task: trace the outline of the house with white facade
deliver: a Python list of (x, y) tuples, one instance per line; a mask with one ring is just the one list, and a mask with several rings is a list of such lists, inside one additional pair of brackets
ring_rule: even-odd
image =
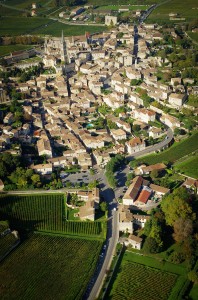
[(171, 93), (169, 96), (168, 101), (170, 104), (177, 108), (183, 107), (182, 106), (183, 104), (187, 98), (187, 96), (188, 95), (184, 94)]
[(133, 215), (128, 208), (123, 205), (119, 205), (118, 209), (119, 219), (119, 231), (133, 233)]
[(151, 121), (154, 122), (156, 117), (156, 113), (153, 111), (149, 110), (145, 108), (139, 108), (141, 109), (137, 109), (134, 111), (134, 115), (135, 119), (137, 119), (143, 122), (148, 123)]
[(126, 138), (126, 132), (123, 130), (119, 128), (120, 129), (111, 129), (110, 131), (112, 136), (116, 141), (121, 140), (127, 139)]
[(139, 193), (141, 187), (143, 183), (143, 178), (140, 176), (136, 176), (131, 183), (123, 197), (123, 204), (129, 206), (133, 206), (134, 203)]
[(126, 142), (126, 149), (127, 153), (132, 154), (139, 151), (143, 150), (147, 147), (146, 146), (145, 142), (138, 137), (135, 137)]
[(32, 165), (29, 167), (37, 173), (43, 175), (48, 175), (52, 174), (53, 168), (51, 163), (46, 163), (48, 164), (42, 164)]

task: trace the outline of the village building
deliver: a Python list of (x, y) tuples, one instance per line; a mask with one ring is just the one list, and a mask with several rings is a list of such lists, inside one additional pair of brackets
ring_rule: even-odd
[(40, 174), (43, 175), (48, 175), (52, 174), (53, 168), (52, 164), (48, 163), (49, 164), (41, 164), (35, 165), (31, 165), (30, 168), (35, 171), (35, 172)]
[(117, 23), (117, 17), (108, 15), (106, 15), (105, 18), (105, 25), (110, 26), (116, 25)]
[(134, 111), (134, 116), (137, 120), (138, 119), (143, 122), (148, 123), (151, 121), (152, 122), (154, 122), (156, 117), (156, 113), (153, 111), (149, 110), (145, 108), (140, 108), (142, 109), (138, 109)]
[(183, 104), (187, 98), (187, 96), (188, 95), (184, 94), (171, 93), (169, 96), (168, 102), (175, 107), (178, 108), (182, 107)]
[(79, 212), (78, 214), (80, 219), (83, 220), (87, 220), (94, 221), (95, 219), (95, 212), (94, 201), (86, 201), (84, 205), (79, 208)]
[(128, 208), (123, 205), (119, 205), (118, 209), (119, 219), (119, 231), (127, 232), (132, 233), (133, 233), (133, 215)]
[(139, 170), (142, 175), (145, 174), (149, 174), (154, 170), (161, 171), (166, 169), (168, 167), (163, 163), (157, 163), (157, 164), (146, 166), (142, 166), (138, 167)]
[(128, 245), (126, 246), (131, 245), (132, 247), (132, 248), (140, 250), (141, 248), (143, 239), (137, 236), (130, 234), (128, 238), (127, 237), (127, 242), (125, 242), (125, 245)]
[(45, 155), (45, 156), (50, 158), (51, 156), (52, 158), (52, 149), (50, 143), (50, 141), (48, 139), (42, 138), (41, 139), (37, 141), (37, 147), (39, 155), (40, 156)]
[(126, 142), (126, 149), (127, 153), (132, 154), (140, 151), (145, 149), (146, 147), (146, 146), (145, 142), (138, 137), (135, 137), (130, 140)]

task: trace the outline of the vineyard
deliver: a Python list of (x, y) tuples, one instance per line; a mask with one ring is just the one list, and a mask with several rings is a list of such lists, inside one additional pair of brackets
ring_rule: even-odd
[(0, 195), (0, 219), (9, 220), (10, 226), (17, 230), (24, 229), (31, 231), (40, 231), (55, 232), (78, 235), (90, 236), (100, 236), (104, 237), (104, 224), (100, 222), (82, 221), (66, 221), (66, 212), (65, 199), (63, 194), (42, 194), (38, 195), (14, 195), (10, 196), (6, 195)]
[(16, 239), (13, 234), (10, 233), (5, 236), (0, 236), (0, 259), (7, 253), (16, 242)]
[(131, 262), (124, 262), (121, 268), (121, 272), (119, 273), (112, 290), (110, 297), (113, 300), (140, 300), (138, 299), (145, 300), (167, 300), (171, 292), (171, 291), (175, 284), (178, 276), (170, 273), (155, 269), (139, 264)]
[(99, 241), (72, 238), (68, 238), (63, 236), (49, 235), (39, 233), (35, 233), (18, 247), (1, 265), (1, 271), (0, 298), (3, 299), (51, 299), (59, 299), (76, 300), (81, 299), (88, 283), (95, 269), (97, 259), (103, 243)]

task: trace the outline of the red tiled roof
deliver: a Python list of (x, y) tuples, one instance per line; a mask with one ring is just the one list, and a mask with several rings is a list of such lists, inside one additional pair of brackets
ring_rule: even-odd
[(147, 190), (145, 190), (143, 189), (140, 193), (137, 199), (137, 201), (138, 201), (142, 202), (146, 204), (151, 194), (151, 192)]
[(130, 193), (130, 197), (134, 199), (136, 198), (142, 184), (143, 180), (144, 179), (140, 176), (138, 176), (134, 178), (133, 183), (133, 187)]

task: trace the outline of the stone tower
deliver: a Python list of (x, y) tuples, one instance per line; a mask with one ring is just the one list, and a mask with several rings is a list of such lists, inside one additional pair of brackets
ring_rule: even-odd
[(67, 63), (67, 59), (66, 55), (67, 57), (66, 52), (66, 43), (64, 37), (63, 31), (62, 29), (62, 34), (60, 46), (61, 50), (60, 48), (61, 57), (61, 61)]

